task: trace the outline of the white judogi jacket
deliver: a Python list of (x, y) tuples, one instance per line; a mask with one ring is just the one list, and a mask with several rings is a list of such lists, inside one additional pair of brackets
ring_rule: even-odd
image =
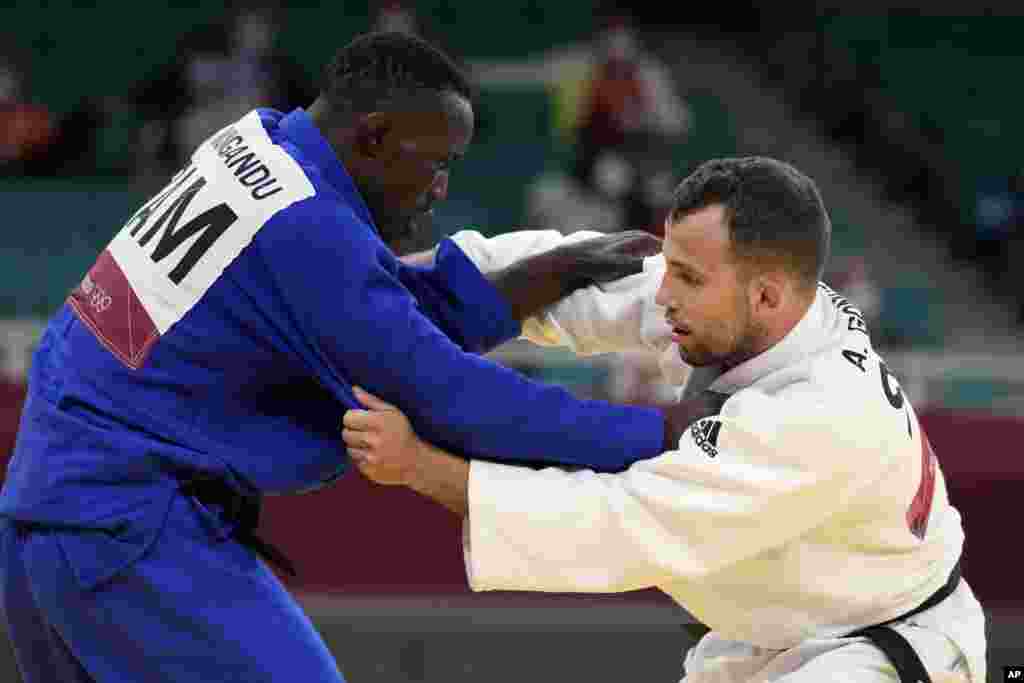
[[(874, 350), (859, 312), (824, 285), (800, 323), (775, 347), (718, 377), (710, 389), (730, 395), (719, 416), (698, 421), (685, 433), (677, 448), (616, 474), (527, 468), (477, 461), (471, 464), (465, 553), (472, 589), (611, 593), (658, 586), (721, 637), (773, 649), (788, 649), (808, 639), (834, 637), (899, 616), (920, 604), (945, 583), (960, 554), (964, 538), (959, 514), (948, 502), (944, 478), (914, 411)], [(581, 290), (524, 325), (524, 335), (536, 343), (567, 346), (581, 354), (645, 347), (665, 350), (663, 366), (673, 383), (684, 384), (688, 376), (654, 296), (664, 273), (664, 258), (647, 259), (644, 272), (605, 286)], [(487, 239), (467, 231), (453, 238), (482, 271), (490, 271), (560, 243), (597, 234), (530, 231)], [(947, 634), (968, 653), (975, 634), (958, 634), (953, 624)]]

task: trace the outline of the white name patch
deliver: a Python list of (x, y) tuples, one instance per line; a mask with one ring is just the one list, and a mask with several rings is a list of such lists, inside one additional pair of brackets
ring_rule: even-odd
[(189, 165), (173, 177), (170, 183), (128, 220), (69, 298), (70, 305), (107, 348), (130, 367), (140, 368), (156, 339), (190, 311), (271, 216), (290, 205), (315, 194), (314, 188), (297, 163), (270, 139), (255, 111), (211, 137), (197, 149)]

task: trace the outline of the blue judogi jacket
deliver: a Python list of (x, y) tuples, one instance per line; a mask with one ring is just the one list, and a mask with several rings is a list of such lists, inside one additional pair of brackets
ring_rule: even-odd
[(239, 490), (282, 493), (314, 488), (341, 475), (349, 464), (339, 429), (342, 412), (357, 405), (350, 387), (358, 384), (404, 410), (422, 437), (470, 457), (535, 461), (613, 471), (661, 452), (664, 422), (656, 410), (577, 400), (562, 388), (540, 384), (476, 355), (520, 334), (507, 304), (452, 241), (441, 242), (433, 267), (414, 267), (401, 263), (378, 237), (370, 213), (339, 160), (306, 113), (256, 110), (198, 147), (189, 165), (126, 223), (47, 327), (35, 354), (17, 443), (0, 499), (0, 517), (77, 530), (105, 530), (101, 550), (93, 538), (73, 563), (84, 585), (94, 585), (140, 555), (158, 533), (182, 474), (201, 472), (223, 478)]

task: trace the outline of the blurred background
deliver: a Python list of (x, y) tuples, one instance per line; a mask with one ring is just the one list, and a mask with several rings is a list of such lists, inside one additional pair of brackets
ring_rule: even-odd
[[(834, 224), (834, 251), (826, 280), (864, 311), (877, 345), (919, 408), (968, 531), (964, 571), (990, 617), (990, 680), (1002, 680), (1002, 665), (1024, 664), (1024, 597), (1013, 534), (1024, 477), (1024, 266), (1024, 182), (1022, 104), (1024, 13), (1014, 4), (910, 2), (898, 12), (877, 1), (840, 2), (598, 3), (579, 0), (336, 2), (322, 8), (263, 3), (109, 3), (87, 8), (76, 2), (17, 2), (0, 4), (0, 458), (13, 447), (30, 354), (41, 327), (137, 205), (160, 186), (201, 139), (258, 105), (290, 110), (313, 101), (321, 66), (354, 35), (373, 29), (413, 31), (440, 45), (467, 69), (478, 87), (478, 133), (468, 156), (453, 173), (449, 200), (437, 209), (430, 240), (470, 227), (491, 235), (518, 228), (647, 229), (658, 235), (672, 188), (702, 160), (727, 155), (769, 155), (792, 163), (818, 181)], [(265, 535), (288, 551), (301, 570), (292, 586), (317, 622), (350, 680), (402, 681), (678, 681), (689, 616), (655, 591), (613, 596), (470, 594), (465, 586), (456, 520), (410, 493), (372, 486), (353, 473), (326, 491), (268, 501)], [(493, 356), (539, 379), (563, 384), (581, 396), (643, 404), (667, 399), (652, 359), (642, 354), (584, 360), (511, 342)], [(0, 679), (17, 680), (10, 658), (0, 654)]]

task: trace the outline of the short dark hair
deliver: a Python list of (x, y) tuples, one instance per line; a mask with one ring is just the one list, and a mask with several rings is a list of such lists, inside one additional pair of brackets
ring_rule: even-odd
[(415, 36), (397, 32), (375, 32), (358, 36), (343, 48), (339, 49), (332, 60), (324, 69), (321, 93), (332, 110), (338, 112), (375, 111), (387, 102), (403, 95), (411, 95), (421, 91), (441, 93), (451, 91), (469, 100), (473, 100), (473, 90), (469, 81), (456, 64), (438, 48)]
[(816, 287), (823, 273), (830, 249), (831, 223), (817, 187), (812, 180), (790, 165), (774, 159), (762, 157), (716, 159), (703, 163), (676, 188), (669, 217), (675, 223), (694, 211), (716, 204), (724, 205), (733, 252), (740, 259), (758, 266), (768, 260), (780, 261), (808, 287)]

